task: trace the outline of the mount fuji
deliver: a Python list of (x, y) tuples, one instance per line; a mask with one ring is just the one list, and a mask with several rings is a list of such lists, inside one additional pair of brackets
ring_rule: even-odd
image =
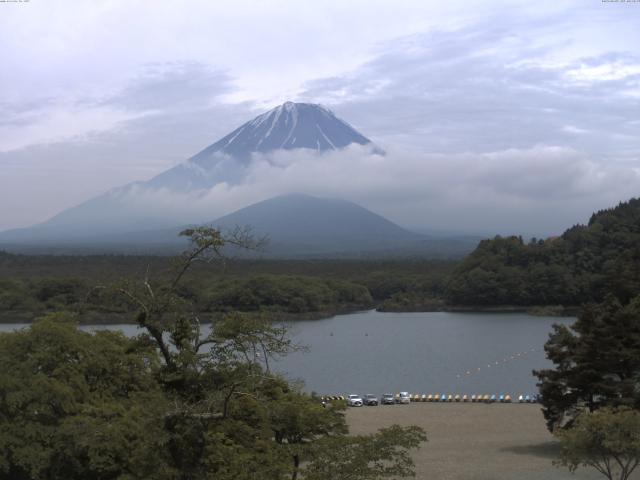
[(348, 124), (334, 115), (331, 111), (317, 104), (287, 102), (246, 123), (192, 157), (185, 162), (152, 178), (146, 185), (156, 188), (168, 188), (172, 190), (185, 191), (210, 187), (217, 183), (238, 184), (242, 179), (244, 170), (255, 154), (265, 154), (279, 150), (305, 149), (320, 152), (338, 150), (353, 144), (370, 145), (373, 153), (382, 154), (382, 150)]
[(0, 232), (0, 244), (30, 243), (34, 244), (68, 242), (93, 237), (137, 231), (167, 228), (182, 224), (210, 221), (211, 217), (199, 218), (187, 217), (191, 212), (185, 212), (185, 216), (170, 215), (162, 208), (151, 208), (148, 203), (133, 200), (158, 192), (203, 194), (217, 184), (237, 185), (243, 182), (253, 157), (279, 151), (312, 151), (320, 153), (339, 150), (354, 144), (369, 148), (372, 154), (381, 155), (385, 153), (350, 125), (336, 116), (328, 109), (318, 104), (286, 102), (242, 125), (227, 135), (180, 164), (159, 174), (147, 181), (136, 182), (116, 188), (76, 206), (63, 211), (45, 222), (31, 227)]

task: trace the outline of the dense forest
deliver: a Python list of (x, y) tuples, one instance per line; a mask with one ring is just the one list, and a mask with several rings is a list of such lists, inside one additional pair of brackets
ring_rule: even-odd
[[(362, 261), (350, 260), (264, 260), (230, 259), (223, 263), (202, 263), (194, 266), (192, 274), (180, 287), (180, 294), (191, 302), (205, 318), (232, 311), (276, 313), (301, 318), (316, 317), (341, 312), (373, 308), (388, 310), (421, 310), (441, 307), (446, 280), (455, 265), (452, 261), (407, 260)], [(63, 310), (79, 313), (82, 322), (113, 322), (132, 321), (130, 306), (118, 299), (105, 300), (101, 287), (125, 278), (136, 279), (151, 274), (161, 277), (172, 268), (170, 258), (153, 256), (96, 255), (87, 256), (18, 255), (0, 252), (0, 321), (30, 320), (40, 315)]]
[(447, 284), (445, 296), (448, 303), (458, 305), (488, 306), (493, 305), (554, 305), (575, 306), (590, 302), (601, 302), (607, 293), (611, 293), (624, 303), (640, 292), (640, 199), (632, 199), (613, 208), (600, 211), (592, 215), (587, 225), (577, 225), (567, 230), (559, 237), (552, 237), (545, 240), (532, 239), (527, 243), (520, 237), (499, 237), (481, 242), (475, 251), (456, 267)]

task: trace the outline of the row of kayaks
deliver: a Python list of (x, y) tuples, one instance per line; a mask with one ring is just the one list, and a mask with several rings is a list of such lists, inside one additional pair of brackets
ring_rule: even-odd
[[(520, 395), (516, 398), (509, 395), (490, 395), (488, 394), (482, 395), (436, 394), (409, 394), (410, 402), (438, 402), (442, 403), (451, 402), (491, 403), (538, 403), (541, 397), (537, 394), (529, 395)], [(342, 401), (346, 400), (345, 396), (326, 396), (320, 397), (324, 401)]]
[(520, 395), (517, 397), (506, 394), (502, 395), (491, 395), (487, 394), (483, 395), (472, 394), (474, 395), (446, 394), (437, 394), (433, 395), (419, 394), (410, 395), (411, 402), (460, 402), (483, 403), (511, 403), (515, 402), (522, 403), (537, 403), (539, 400), (539, 395)]

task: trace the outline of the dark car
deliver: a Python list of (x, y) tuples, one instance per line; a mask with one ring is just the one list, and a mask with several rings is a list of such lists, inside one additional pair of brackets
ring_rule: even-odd
[(395, 404), (395, 398), (393, 394), (389, 393), (385, 393), (384, 395), (383, 393), (381, 400), (381, 404), (386, 405), (384, 404), (391, 405)]
[(380, 403), (378, 399), (375, 395), (371, 394), (366, 394), (363, 399), (364, 405), (371, 406), (376, 406)]

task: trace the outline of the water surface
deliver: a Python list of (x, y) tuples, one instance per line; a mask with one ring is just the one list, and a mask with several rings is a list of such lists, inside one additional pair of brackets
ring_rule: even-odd
[[(288, 322), (294, 341), (309, 347), (309, 352), (297, 352), (278, 361), (274, 367), (291, 379), (303, 379), (307, 388), (323, 394), (370, 393), (379, 394), (404, 390), (417, 393), (492, 394), (508, 393), (514, 395), (536, 393), (534, 370), (551, 366), (544, 356), (543, 347), (553, 323), (571, 324), (575, 319), (533, 316), (513, 313), (453, 313), (447, 312), (401, 313), (367, 311), (319, 320)], [(132, 325), (81, 326), (85, 330), (116, 328), (134, 336), (140, 329)], [(2, 324), (0, 331), (22, 328), (25, 324)]]

